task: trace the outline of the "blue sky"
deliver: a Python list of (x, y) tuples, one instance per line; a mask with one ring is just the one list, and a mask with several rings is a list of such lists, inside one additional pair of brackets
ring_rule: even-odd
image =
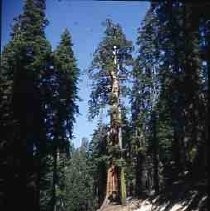
[[(87, 119), (88, 111), (88, 102), (90, 91), (90, 81), (85, 73), (85, 71), (91, 63), (92, 55), (103, 37), (103, 33), (104, 29), (101, 23), (106, 19), (110, 18), (115, 22), (120, 23), (128, 39), (133, 41), (135, 43), (137, 35), (137, 30), (149, 6), (149, 2), (127, 1), (80, 1), (64, 0), (60, 1), (56, 0), (47, 0), (47, 4), (46, 15), (50, 23), (46, 30), (46, 36), (51, 43), (54, 50), (59, 41), (61, 33), (67, 28), (70, 30), (74, 46), (74, 50), (78, 66), (81, 71), (79, 86), (79, 95), (83, 102), (78, 102), (80, 111), (80, 115), (77, 116), (74, 131), (74, 135), (75, 137), (73, 141), (75, 146), (79, 146), (82, 138), (85, 137), (89, 138), (96, 126), (96, 120), (90, 123)], [(9, 42), (10, 26), (14, 17), (21, 13), (23, 4), (23, 0), (3, 0), (2, 33), (2, 46)]]

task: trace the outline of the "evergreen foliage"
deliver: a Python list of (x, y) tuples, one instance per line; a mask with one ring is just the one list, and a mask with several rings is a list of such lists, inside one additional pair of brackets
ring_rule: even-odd
[[(70, 32), (66, 29), (61, 36), (61, 39), (60, 43), (55, 51), (48, 60), (49, 62), (46, 69), (43, 74), (41, 87), (42, 89), (44, 112), (45, 110), (45, 130), (47, 142), (46, 153), (46, 157), (51, 160), (45, 159), (46, 165), (45, 167), (50, 169), (46, 173), (45, 177), (43, 177), (43, 183), (51, 183), (51, 188), (49, 187), (41, 191), (43, 196), (48, 193), (48, 201), (43, 201), (43, 206), (48, 207), (47, 209), (57, 209), (64, 209), (66, 203), (66, 198), (64, 194), (65, 190), (65, 167), (67, 166), (70, 154), (70, 141), (73, 136), (73, 125), (75, 121), (75, 116), (78, 112), (78, 108), (76, 102), (78, 98), (77, 93), (77, 86), (79, 74), (79, 71), (76, 65), (76, 62), (72, 48), (73, 45), (71, 39)], [(47, 177), (51, 168), (51, 177)], [(47, 190), (50, 188), (51, 191)]]
[[(201, 157), (199, 167), (204, 169), (201, 172), (205, 173), (206, 158), (200, 156), (206, 153), (200, 149), (200, 145), (204, 147), (207, 140), (204, 138), (206, 131), (204, 121), (205, 117), (201, 118), (205, 111), (205, 100), (200, 97), (205, 93), (201, 91), (202, 83), (202, 59), (201, 48), (199, 44), (200, 36), (199, 27), (200, 17), (195, 18), (197, 14), (192, 9), (192, 5), (178, 2), (169, 2), (164, 2), (152, 3), (150, 8), (140, 29), (137, 44), (139, 47), (136, 62), (133, 73), (134, 80), (133, 89), (131, 97), (132, 106), (132, 110), (134, 157), (136, 157), (136, 187), (137, 195), (147, 194), (152, 193), (153, 188), (157, 194), (160, 189), (164, 189), (177, 180), (185, 178), (204, 178), (192, 167), (198, 165), (196, 157)], [(189, 21), (192, 16), (196, 19), (196, 23)]]
[[(51, 47), (49, 43), (46, 39), (44, 30), (48, 22), (45, 17), (45, 0), (26, 0), (24, 6), (23, 13), (16, 18), (12, 28), (11, 41), (5, 46), (1, 55), (1, 84), (0, 88), (1, 92), (1, 128), (4, 133), (1, 139), (1, 149), (3, 157), (1, 157), (1, 164), (5, 171), (1, 176), (2, 184), (3, 205), (5, 209), (11, 210), (11, 206), (16, 206), (17, 209), (32, 210), (51, 210), (61, 200), (60, 207), (64, 206), (63, 198), (62, 194), (64, 186), (63, 180), (65, 163), (69, 155), (70, 140), (72, 137), (73, 124), (75, 120), (75, 114), (79, 111), (76, 104), (77, 94), (78, 70), (76, 66), (76, 61), (73, 54), (72, 45), (70, 34), (67, 30), (63, 33), (60, 44), (55, 53), (51, 52)], [(5, 203), (8, 198), (11, 203)]]
[[(126, 196), (126, 192), (124, 172), (124, 161), (122, 155), (122, 124), (122, 105), (121, 98), (126, 95), (126, 84), (123, 79), (128, 75), (129, 71), (128, 67), (132, 65), (132, 43), (126, 39), (121, 27), (119, 24), (115, 24), (110, 20), (106, 20), (105, 24), (106, 28), (104, 34), (106, 35), (95, 52), (92, 64), (89, 69), (89, 73), (92, 80), (92, 90), (89, 103), (89, 108), (90, 118), (93, 118), (99, 115), (100, 110), (109, 106), (108, 111), (110, 118), (110, 129), (108, 139), (108, 152), (110, 156), (109, 163), (109, 167), (107, 175), (107, 185), (105, 202), (108, 197), (120, 199), (122, 204), (125, 204)], [(113, 197), (114, 192), (116, 192), (116, 196)], [(112, 180), (116, 180), (116, 182), (112, 182)]]
[(132, 65), (132, 59), (131, 55), (132, 49), (132, 43), (126, 39), (125, 35), (122, 30), (121, 26), (118, 24), (114, 24), (111, 20), (107, 19), (103, 24), (104, 24), (106, 28), (104, 32), (104, 37), (94, 54), (94, 57), (90, 68), (89, 69), (89, 76), (92, 81), (92, 90), (89, 102), (89, 106), (90, 120), (99, 115), (101, 109), (105, 108), (112, 103), (111, 89), (111, 85), (110, 70), (115, 67), (114, 62), (114, 53), (113, 55), (114, 45), (118, 50), (118, 59), (120, 67), (119, 68), (119, 79), (121, 84), (122, 96), (126, 95), (125, 79), (129, 72), (128, 66)]
[[(112, 191), (117, 193), (123, 205), (126, 201), (126, 196), (140, 197), (167, 193), (169, 198), (192, 183), (202, 192), (207, 185), (208, 95), (209, 46), (209, 37), (210, 4), (206, 3), (199, 6), (193, 2), (169, 1), (152, 1), (149, 9), (137, 32), (137, 44), (136, 59), (132, 57), (133, 49), (132, 42), (127, 39), (121, 26), (108, 19), (103, 23), (105, 28), (104, 36), (93, 56), (93, 60), (88, 71), (92, 84), (89, 105), (89, 119), (93, 119), (99, 116), (101, 111), (106, 111), (110, 119), (109, 124), (104, 124), (102, 118), (93, 132), (90, 142), (84, 138), (80, 147), (76, 149), (72, 144), (74, 126), (78, 112), (78, 93), (79, 71), (73, 49), (73, 44), (70, 32), (66, 28), (62, 34), (60, 41), (56, 49), (52, 51), (51, 46), (45, 35), (45, 28), (49, 21), (45, 18), (46, 0), (25, 0), (23, 11), (13, 22), (11, 34), (11, 40), (5, 45), (1, 54), (0, 93), (0, 199), (0, 210), (13, 210), (13, 206), (18, 210), (47, 210), (94, 211), (106, 202), (109, 182), (116, 183)], [(131, 106), (127, 110), (125, 103), (129, 96)]]
[[(12, 203), (6, 203), (6, 209), (10, 209), (10, 206), (15, 206), (19, 209), (32, 210), (39, 210), (39, 194), (40, 158), (41, 146), (43, 142), (43, 133), (42, 129), (43, 123), (41, 115), (41, 102), (40, 91), (38, 87), (41, 69), (43, 69), (46, 58), (50, 51), (50, 45), (46, 39), (44, 33), (44, 29), (46, 24), (45, 11), (45, 1), (35, 1), (27, 0), (23, 9), (23, 14), (18, 17), (13, 26), (11, 36), (11, 40), (4, 48), (1, 57), (1, 81), (2, 79), (1, 87), (3, 100), (2, 103), (2, 110), (5, 114), (2, 113), (2, 119), (6, 124), (1, 126), (5, 132), (3, 140), (6, 147), (1, 149), (5, 153), (4, 162), (5, 170), (7, 177), (2, 179), (6, 183), (11, 184), (12, 190), (3, 191)], [(23, 194), (18, 194), (19, 191)]]
[(74, 211), (81, 210), (88, 211), (92, 211), (96, 210), (96, 203), (94, 195), (94, 182), (93, 177), (91, 173), (91, 165), (89, 165), (89, 158), (88, 145), (87, 141), (83, 138), (81, 147), (78, 148), (73, 150), (72, 156), (67, 167), (66, 168), (66, 182), (65, 180), (66, 190), (65, 195), (67, 203), (66, 206), (66, 210), (70, 210)]
[(107, 141), (108, 139), (107, 134), (109, 129), (107, 125), (101, 124), (99, 124), (97, 128), (98, 129), (95, 129), (91, 140), (89, 144), (89, 164), (91, 167), (91, 174), (94, 179), (94, 195), (96, 199), (99, 208), (103, 201), (106, 194), (106, 185), (108, 164), (109, 158), (108, 149), (108, 145)]

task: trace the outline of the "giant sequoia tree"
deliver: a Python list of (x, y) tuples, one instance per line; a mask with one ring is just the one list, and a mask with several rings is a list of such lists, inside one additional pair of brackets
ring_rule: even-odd
[(123, 78), (125, 78), (128, 71), (127, 67), (131, 64), (131, 55), (132, 47), (131, 42), (127, 40), (121, 29), (120, 25), (116, 24), (109, 20), (106, 20), (106, 26), (105, 35), (103, 40), (100, 44), (94, 55), (94, 57), (91, 68), (89, 69), (90, 77), (92, 80), (92, 90), (90, 104), (90, 115), (93, 118), (100, 113), (100, 109), (109, 107), (108, 109), (110, 117), (109, 146), (109, 156), (110, 154), (109, 166), (107, 176), (107, 182), (106, 199), (111, 196), (121, 198), (121, 202), (125, 204), (125, 199), (126, 195), (125, 190), (124, 171), (122, 157), (121, 158), (122, 150), (122, 136), (121, 131), (122, 117), (121, 110), (122, 104), (121, 99), (125, 92), (125, 85), (123, 82)]

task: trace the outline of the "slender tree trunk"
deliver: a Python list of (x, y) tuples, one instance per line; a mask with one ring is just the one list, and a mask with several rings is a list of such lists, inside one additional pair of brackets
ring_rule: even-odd
[(56, 191), (57, 187), (56, 189), (57, 183), (57, 152), (58, 154), (57, 150), (57, 146), (55, 144), (55, 147), (53, 157), (53, 180), (52, 195), (52, 210), (55, 211), (56, 211), (56, 198), (57, 196)]
[(121, 201), (122, 205), (125, 205), (126, 203), (126, 184), (125, 175), (124, 168), (122, 165), (121, 170), (120, 176), (121, 175), (120, 177), (121, 179), (120, 183), (121, 181), (120, 185), (121, 183)]
[(158, 146), (156, 134), (156, 113), (154, 110), (152, 116), (153, 133), (153, 158), (154, 174), (154, 187), (156, 195), (158, 192), (159, 194), (159, 182), (158, 165), (159, 163), (158, 158)]
[(144, 191), (145, 191), (145, 178), (146, 180), (144, 173), (143, 175), (144, 170), (143, 168), (143, 164), (145, 160), (144, 157), (141, 152), (138, 152), (137, 156), (136, 167), (136, 193), (137, 197), (138, 197), (142, 196)]
[[(118, 102), (118, 119), (119, 123), (118, 134), (119, 143), (120, 151), (120, 159), (123, 160), (123, 153), (122, 136), (122, 114), (120, 102), (120, 85), (118, 80), (119, 91)], [(126, 195), (127, 195), (126, 191), (126, 187), (125, 172), (124, 167), (122, 162), (120, 172), (120, 187), (121, 197), (121, 201), (122, 205), (125, 205), (126, 203)], [(119, 78), (118, 79), (119, 81)]]

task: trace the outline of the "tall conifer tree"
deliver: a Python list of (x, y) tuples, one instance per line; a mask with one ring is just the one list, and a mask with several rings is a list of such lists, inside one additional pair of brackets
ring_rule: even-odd
[(59, 209), (64, 209), (66, 205), (65, 202), (66, 197), (64, 196), (65, 190), (65, 168), (69, 159), (70, 141), (73, 137), (73, 125), (75, 121), (75, 116), (78, 112), (78, 107), (76, 103), (78, 97), (77, 93), (78, 91), (77, 82), (78, 84), (79, 71), (76, 64), (76, 60), (72, 49), (73, 45), (69, 31), (66, 29), (61, 36), (61, 41), (56, 49), (49, 58), (47, 67), (43, 74), (41, 87), (42, 91), (45, 120), (45, 130), (47, 142), (47, 145), (45, 153), (45, 168), (49, 168), (49, 171), (45, 172), (43, 176), (43, 186), (48, 183), (45, 189), (42, 189), (42, 203), (45, 208), (54, 210)]
[[(94, 57), (91, 68), (89, 69), (90, 77), (92, 80), (92, 90), (90, 102), (90, 112), (92, 119), (99, 114), (100, 109), (109, 107), (110, 122), (109, 143), (109, 150), (110, 160), (109, 167), (107, 175), (107, 189), (105, 203), (110, 196), (111, 196), (120, 198), (121, 202), (125, 204), (126, 190), (124, 178), (124, 169), (121, 155), (122, 153), (121, 131), (122, 127), (122, 116), (121, 112), (122, 106), (122, 102), (120, 102), (123, 95), (125, 95), (125, 83), (123, 83), (123, 78), (126, 78), (128, 71), (127, 67), (131, 64), (132, 57), (131, 56), (132, 46), (131, 42), (127, 40), (119, 24), (114, 24), (111, 20), (107, 20), (106, 25), (105, 36), (102, 42), (100, 43), (98, 48), (95, 52)], [(120, 182), (118, 181), (118, 177), (120, 178)]]
[(8, 206), (15, 205), (17, 209), (33, 210), (39, 210), (39, 189), (40, 153), (43, 137), (41, 111), (41, 101), (40, 92), (38, 88), (40, 73), (44, 66), (44, 61), (47, 55), (50, 51), (50, 44), (45, 40), (44, 29), (47, 22), (45, 16), (45, 1), (41, 0), (27, 0), (24, 5), (23, 12), (16, 20), (11, 33), (11, 40), (4, 49), (2, 55), (2, 72), (2, 76), (6, 79), (4, 83), (7, 87), (6, 91), (4, 96), (8, 96), (4, 102), (10, 107), (10, 117), (11, 121), (10, 128), (12, 127), (12, 132), (8, 132), (16, 135), (12, 137), (8, 134), (4, 135), (9, 138), (6, 140), (9, 150), (7, 155), (10, 162), (8, 165), (16, 172), (12, 173), (15, 178), (10, 178), (13, 182), (12, 190), (7, 192), (14, 192), (6, 197), (15, 203), (8, 203)]

